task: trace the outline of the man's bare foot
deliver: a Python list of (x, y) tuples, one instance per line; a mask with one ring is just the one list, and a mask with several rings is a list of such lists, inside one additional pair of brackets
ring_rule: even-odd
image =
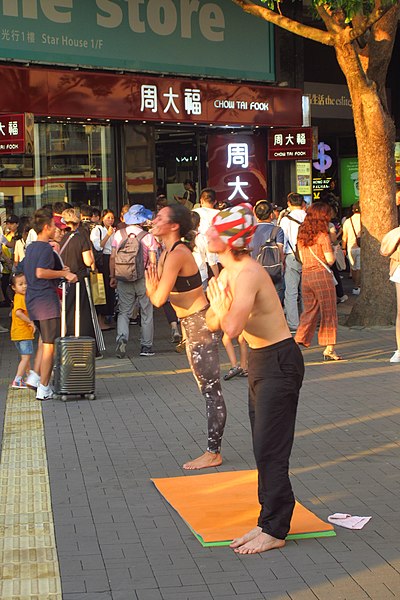
[(222, 464), (222, 458), (220, 453), (213, 453), (206, 451), (204, 454), (192, 461), (188, 462), (183, 465), (183, 468), (187, 470), (199, 470), (197, 469), (216, 467)]
[(255, 528), (251, 530), (240, 538), (235, 538), (230, 545), (231, 548), (236, 548), (242, 545), (258, 536), (261, 532), (262, 531), (261, 527), (257, 526)]
[(271, 550), (277, 548), (282, 548), (285, 544), (285, 540), (278, 539), (271, 536), (261, 531), (256, 537), (244, 544), (234, 550), (236, 553), (243, 554), (252, 554), (259, 553)]

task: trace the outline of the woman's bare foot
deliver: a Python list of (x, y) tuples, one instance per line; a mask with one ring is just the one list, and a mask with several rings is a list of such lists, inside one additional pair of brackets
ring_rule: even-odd
[(241, 537), (239, 538), (235, 538), (230, 545), (231, 548), (236, 548), (242, 545), (258, 536), (261, 532), (262, 531), (261, 527), (257, 526), (256, 527)]
[(271, 550), (277, 548), (282, 548), (285, 544), (285, 540), (278, 539), (273, 537), (268, 534), (261, 532), (255, 537), (251, 540), (245, 543), (234, 550), (236, 553), (243, 554), (252, 554), (259, 553)]
[(199, 470), (197, 469), (216, 467), (222, 464), (222, 458), (220, 453), (213, 453), (206, 451), (204, 454), (192, 461), (188, 462), (183, 465), (183, 468), (187, 470)]

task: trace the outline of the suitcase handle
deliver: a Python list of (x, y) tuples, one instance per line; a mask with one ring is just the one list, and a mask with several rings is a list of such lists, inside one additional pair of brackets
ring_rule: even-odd
[[(75, 285), (75, 337), (80, 337), (80, 282), (78, 281)], [(66, 283), (65, 279), (62, 283), (62, 290), (61, 313), (61, 337), (66, 337)]]

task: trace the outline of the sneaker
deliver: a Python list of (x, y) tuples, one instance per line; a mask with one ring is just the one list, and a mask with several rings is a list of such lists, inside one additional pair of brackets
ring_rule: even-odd
[(400, 363), (400, 350), (396, 350), (392, 357), (390, 358), (390, 362), (393, 363)]
[(49, 385), (45, 386), (39, 383), (37, 388), (36, 399), (39, 400), (49, 400), (53, 398), (53, 391)]
[(172, 330), (171, 333), (171, 342), (176, 344), (180, 343), (180, 342), (182, 338), (178, 330)]
[(359, 295), (360, 293), (360, 289), (359, 287), (357, 288), (353, 288), (352, 290), (352, 294), (355, 295)]
[(154, 356), (155, 354), (151, 346), (143, 346), (141, 347), (140, 356)]
[(121, 339), (117, 344), (115, 353), (117, 357), (121, 359), (125, 358), (126, 354), (126, 348), (127, 342), (123, 339)]
[(338, 298), (338, 302), (341, 303), (342, 303), (348, 300), (348, 295), (344, 294), (346, 295), (342, 295), (344, 296)]
[(9, 330), (6, 328), (0, 325), (0, 333), (7, 333)]
[(31, 370), (30, 370), (25, 382), (28, 388), (37, 389), (38, 385), (40, 382), (40, 377), (35, 371)]
[(243, 369), (239, 366), (234, 366), (236, 367), (231, 367), (228, 372), (228, 373), (225, 374), (223, 378), (226, 382), (227, 381), (239, 375), (243, 372)]
[(27, 389), (27, 386), (21, 377), (17, 377), (13, 380), (11, 388), (12, 387), (14, 389)]

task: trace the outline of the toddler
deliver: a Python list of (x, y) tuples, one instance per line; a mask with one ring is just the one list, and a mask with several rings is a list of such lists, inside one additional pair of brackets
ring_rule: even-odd
[(11, 332), (11, 340), (14, 341), (20, 355), (20, 361), (18, 366), (16, 375), (12, 383), (12, 388), (19, 389), (24, 389), (28, 387), (23, 379), (30, 369), (30, 358), (33, 353), (33, 342), (35, 330), (35, 325), (28, 315), (25, 302), (25, 297), (27, 285), (24, 273), (12, 275), (11, 286), (15, 294), (13, 302)]

